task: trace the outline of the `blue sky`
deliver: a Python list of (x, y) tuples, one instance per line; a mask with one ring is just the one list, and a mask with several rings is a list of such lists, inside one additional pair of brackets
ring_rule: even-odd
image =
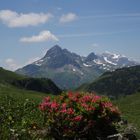
[(85, 56), (89, 54), (90, 52), (101, 53), (105, 51), (109, 51), (113, 53), (119, 53), (125, 55), (138, 61), (140, 61), (140, 0), (30, 0), (26, 1), (14, 0), (1, 0), (0, 4), (0, 66), (1, 66), (7, 69), (14, 70), (25, 65), (30, 63), (42, 57), (46, 52), (51, 47), (56, 44), (60, 45), (62, 48), (66, 48), (71, 51)]

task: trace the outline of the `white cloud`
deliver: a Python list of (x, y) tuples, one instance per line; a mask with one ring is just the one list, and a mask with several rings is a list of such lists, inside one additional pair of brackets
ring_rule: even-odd
[(42, 24), (48, 22), (51, 17), (52, 19), (53, 15), (49, 13), (29, 13), (25, 14), (21, 13), (18, 13), (14, 11), (8, 10), (0, 10), (0, 21), (1, 21), (9, 27), (20, 27), (35, 26), (42, 23)]
[(18, 69), (18, 68), (22, 68), (22, 67), (27, 65), (30, 64), (31, 64), (36, 61), (42, 58), (38, 57), (35, 57), (33, 58), (29, 58), (24, 64), (20, 64), (12, 58), (8, 58), (4, 61), (5, 63), (5, 68), (9, 70), (14, 71)]
[(49, 31), (46, 30), (41, 32), (40, 31), (39, 35), (37, 35), (29, 37), (24, 37), (20, 39), (21, 42), (30, 43), (38, 42), (51, 41), (59, 41), (59, 39)]
[(77, 15), (73, 13), (69, 13), (67, 14), (63, 14), (60, 18), (60, 23), (66, 23), (71, 22), (77, 19)]
[(10, 58), (9, 58), (5, 60), (6, 68), (13, 71), (20, 67), (14, 59)]

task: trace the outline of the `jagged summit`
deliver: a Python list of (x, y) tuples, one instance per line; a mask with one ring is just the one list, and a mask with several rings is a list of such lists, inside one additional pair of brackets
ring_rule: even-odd
[(94, 52), (93, 52), (91, 53), (86, 57), (85, 61), (88, 62), (92, 61), (98, 58), (97, 55), (96, 56)]
[(49, 49), (44, 57), (40, 60), (35, 62), (38, 66), (43, 66), (45, 67), (54, 69), (64, 67), (66, 65), (73, 65), (79, 67), (79, 64), (74, 60), (79, 59), (80, 59), (80, 56), (79, 56), (74, 53), (72, 53), (66, 49), (62, 49), (59, 45), (56, 45), (54, 46), (50, 49)]
[(62, 53), (63, 50), (62, 49), (59, 45), (56, 45), (54, 46), (50, 49), (49, 49), (44, 57), (53, 57)]
[(58, 45), (57, 44), (53, 46), (49, 51), (62, 50), (62, 48)]

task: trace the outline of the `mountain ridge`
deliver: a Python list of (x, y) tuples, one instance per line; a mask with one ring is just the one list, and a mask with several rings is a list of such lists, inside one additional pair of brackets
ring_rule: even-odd
[(77, 90), (89, 92), (98, 92), (96, 93), (101, 94), (109, 96), (116, 96), (114, 97), (129, 95), (138, 92), (140, 92), (140, 65), (138, 66), (133, 66), (128, 68), (124, 68), (118, 69), (114, 71), (110, 72), (106, 72), (103, 74), (98, 78), (94, 81), (88, 84), (84, 84), (80, 86)]
[(118, 54), (104, 53), (100, 55), (98, 55), (93, 52), (90, 53), (87, 57), (81, 56), (75, 53), (71, 52), (66, 49), (62, 49), (59, 45), (55, 45), (50, 49), (47, 52), (44, 57), (28, 65), (21, 68), (16, 71), (17, 73), (35, 77), (43, 77), (52, 79), (58, 86), (64, 89), (73, 89), (86, 82), (90, 82), (98, 77), (103, 73), (107, 71), (112, 71), (118, 68), (125, 67), (133, 66), (138, 64), (137, 62), (129, 60), (127, 57)]
[(5, 87), (10, 87), (8, 86), (12, 87), (11, 86), (16, 88), (19, 89), (29, 90), (36, 91), (49, 94), (57, 95), (61, 93), (62, 92), (50, 79), (42, 78), (34, 78), (21, 75), (18, 74), (11, 71), (6, 70), (2, 68), (0, 68), (0, 85), (5, 85)]

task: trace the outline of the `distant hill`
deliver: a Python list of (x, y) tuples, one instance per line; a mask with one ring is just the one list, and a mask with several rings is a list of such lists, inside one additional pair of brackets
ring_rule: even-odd
[(113, 96), (117, 96), (128, 95), (134, 93), (138, 91), (140, 91), (140, 66), (133, 66), (133, 67), (118, 69), (112, 72), (106, 72), (102, 75), (96, 80), (89, 84), (85, 84), (79, 87), (78, 90), (84, 90), (82, 91), (92, 92), (94, 91), (100, 94), (110, 95)]
[(18, 80), (21, 79), (26, 78), (26, 76), (20, 75), (11, 71), (6, 70), (1, 67), (0, 68), (0, 83), (6, 83), (4, 82), (8, 83), (14, 80)]
[(16, 72), (20, 74), (26, 75), (34, 77), (43, 77), (52, 79), (60, 88), (67, 89), (72, 89), (76, 88), (82, 84), (87, 82), (91, 82), (97, 78), (102, 74), (107, 71), (111, 71), (116, 69), (119, 68), (137, 65), (139, 63), (132, 60), (123, 55), (110, 53), (111, 52), (106, 52), (102, 54), (98, 55), (93, 52), (92, 52), (87, 56), (81, 56), (75, 53), (71, 52), (66, 49), (62, 49), (60, 46), (56, 45), (47, 51), (45, 56), (38, 60), (17, 70)]
[(36, 91), (56, 95), (61, 93), (61, 91), (50, 79), (42, 78), (32, 78), (25, 76), (20, 75), (10, 71), (6, 70), (2, 68), (0, 68), (0, 84), (11, 85), (16, 87), (17, 88), (23, 89)]

